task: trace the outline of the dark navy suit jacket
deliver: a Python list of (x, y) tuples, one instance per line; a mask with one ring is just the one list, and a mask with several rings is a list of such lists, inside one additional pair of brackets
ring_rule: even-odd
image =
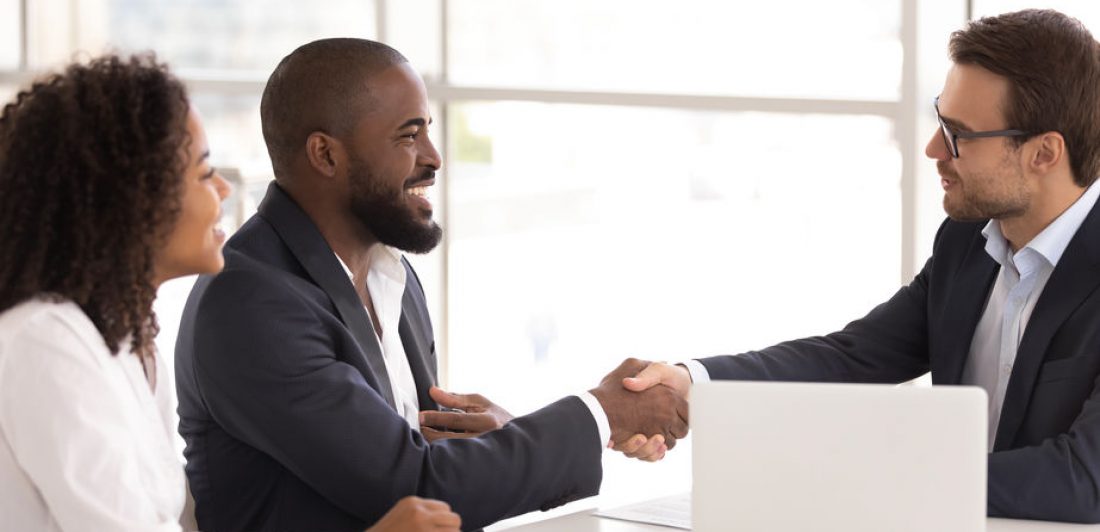
[[(1037, 302), (1025, 330), (1009, 382), (992, 453), (988, 457), (988, 513), (993, 516), (1100, 523), (1100, 398), (1097, 380), (1100, 369), (1100, 206), (1094, 207), (1068, 245)], [(700, 360), (714, 379), (870, 382), (901, 382), (930, 371), (934, 384), (959, 384), (975, 331), (1000, 266), (984, 251), (985, 239), (981, 233), (985, 223), (944, 222), (937, 235), (932, 257), (913, 281), (861, 319), (830, 335), (787, 342), (759, 351)]]
[[(210, 532), (253, 530), (284, 531), (364, 530), (403, 496), (416, 495), (444, 500), (462, 517), (464, 528), (477, 528), (519, 513), (551, 507), (597, 493), (602, 474), (597, 426), (586, 406), (577, 397), (563, 399), (480, 438), (429, 443), (395, 411), (383, 358), (367, 314), (344, 270), (314, 224), (284, 191), (273, 183), (257, 212), (226, 245), (224, 272), (198, 281), (187, 302), (175, 352), (181, 433), (186, 441), (187, 470), (200, 528)], [(408, 278), (398, 330), (415, 380), (421, 409), (436, 408), (426, 391), (436, 381), (436, 357), (432, 329), (420, 283), (406, 261)]]

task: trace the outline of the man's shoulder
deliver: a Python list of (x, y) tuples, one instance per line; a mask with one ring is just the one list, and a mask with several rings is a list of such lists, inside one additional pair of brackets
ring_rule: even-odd
[(963, 243), (968, 244), (973, 243), (975, 238), (980, 238), (983, 240), (982, 232), (990, 220), (962, 221), (954, 220), (950, 218), (946, 218), (943, 222), (937, 234), (936, 241), (937, 245), (946, 245)]
[(971, 221), (958, 221), (947, 218), (943, 222), (937, 232), (933, 244), (933, 256), (938, 262), (953, 257), (961, 260), (967, 257), (974, 257), (973, 250), (982, 250), (981, 255), (986, 255), (984, 251), (986, 239), (982, 233), (989, 220)]
[(225, 265), (222, 271), (215, 274), (201, 276), (196, 282), (190, 298), (195, 300), (194, 311), (199, 311), (199, 307), (213, 307), (238, 310), (248, 307), (266, 306), (279, 301), (298, 300), (317, 300), (325, 297), (322, 290), (315, 285), (293, 254), (281, 240), (270, 224), (258, 216), (254, 216), (236, 232), (224, 248)]

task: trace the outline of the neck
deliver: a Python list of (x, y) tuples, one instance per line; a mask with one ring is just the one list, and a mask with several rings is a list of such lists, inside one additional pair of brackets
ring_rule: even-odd
[(1008, 242), (1013, 252), (1019, 251), (1076, 202), (1081, 197), (1085, 190), (1070, 181), (1070, 185), (1055, 188), (1051, 190), (1042, 191), (1036, 196), (1044, 199), (1035, 202), (1021, 215), (998, 220), (1002, 234)]
[(362, 238), (353, 235), (349, 235), (335, 231), (327, 231), (319, 226), (323, 236), (336, 254), (345, 264), (351, 272), (354, 279), (359, 280), (365, 279), (370, 267), (370, 252), (375, 245), (382, 245), (376, 241), (368, 244), (364, 243)]
[(312, 193), (302, 190), (286, 190), (311, 219), (331, 248), (347, 266), (355, 279), (364, 279), (369, 268), (370, 252), (374, 246), (381, 245), (371, 232), (349, 213), (347, 208), (338, 200), (319, 193)]

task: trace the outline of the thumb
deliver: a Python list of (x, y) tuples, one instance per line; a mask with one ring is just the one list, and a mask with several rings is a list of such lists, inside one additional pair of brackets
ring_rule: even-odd
[(448, 392), (436, 386), (432, 386), (429, 390), (430, 397), (440, 405), (449, 408), (457, 408), (461, 409), (467, 406), (464, 396)]
[(658, 364), (651, 364), (633, 377), (628, 377), (623, 379), (623, 386), (628, 390), (635, 392), (641, 392), (662, 383), (660, 368)]

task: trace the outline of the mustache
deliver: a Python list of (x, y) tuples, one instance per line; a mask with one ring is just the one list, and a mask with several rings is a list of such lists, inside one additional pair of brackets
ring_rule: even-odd
[(406, 180), (405, 185), (406, 188), (414, 187), (421, 183), (434, 180), (436, 175), (436, 171), (432, 169), (428, 168), (411, 177)]
[(937, 169), (941, 177), (947, 178), (951, 180), (958, 180), (958, 174), (944, 161), (937, 161), (936, 163)]

